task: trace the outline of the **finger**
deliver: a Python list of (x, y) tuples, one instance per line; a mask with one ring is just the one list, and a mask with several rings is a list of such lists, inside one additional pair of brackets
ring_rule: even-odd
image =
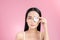
[(39, 20), (39, 23), (43, 21), (41, 20)]
[(41, 21), (38, 22), (41, 23)]
[(39, 20), (42, 20), (42, 17), (39, 17)]

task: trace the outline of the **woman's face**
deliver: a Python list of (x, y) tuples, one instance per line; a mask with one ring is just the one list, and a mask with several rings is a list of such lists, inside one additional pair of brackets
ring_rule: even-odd
[(39, 18), (39, 14), (35, 11), (32, 11), (28, 13), (27, 20), (26, 20), (29, 27), (30, 28), (37, 28), (37, 27), (39, 23), (39, 19), (38, 21), (34, 21), (34, 17), (37, 17), (37, 20)]

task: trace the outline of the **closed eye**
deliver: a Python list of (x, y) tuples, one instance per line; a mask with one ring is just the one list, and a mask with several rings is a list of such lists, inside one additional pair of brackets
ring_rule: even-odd
[(28, 19), (32, 19), (32, 17), (30, 16), (28, 16)]

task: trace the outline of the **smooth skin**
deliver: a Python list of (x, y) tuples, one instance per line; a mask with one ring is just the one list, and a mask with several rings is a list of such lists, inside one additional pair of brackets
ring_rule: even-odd
[[(29, 12), (29, 13), (27, 17), (27, 20), (26, 21), (29, 27), (29, 30), (27, 31), (25, 31), (25, 40), (49, 40), (47, 27), (47, 20), (43, 17), (39, 17), (39, 15), (36, 11), (33, 11)], [(24, 40), (24, 32), (19, 32), (18, 34), (17, 32), (16, 39), (17, 40)], [(41, 32), (37, 31), (37, 27), (40, 22), (41, 22), (42, 26), (43, 24), (44, 32)], [(34, 19), (33, 21), (34, 16), (37, 16), (40, 20), (38, 22), (34, 22)]]

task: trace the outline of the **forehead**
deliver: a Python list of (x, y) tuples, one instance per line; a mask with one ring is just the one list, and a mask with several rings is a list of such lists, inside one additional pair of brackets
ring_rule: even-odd
[(39, 15), (36, 11), (32, 11), (28, 13), (28, 16), (32, 16), (32, 17), (36, 16), (39, 17)]

